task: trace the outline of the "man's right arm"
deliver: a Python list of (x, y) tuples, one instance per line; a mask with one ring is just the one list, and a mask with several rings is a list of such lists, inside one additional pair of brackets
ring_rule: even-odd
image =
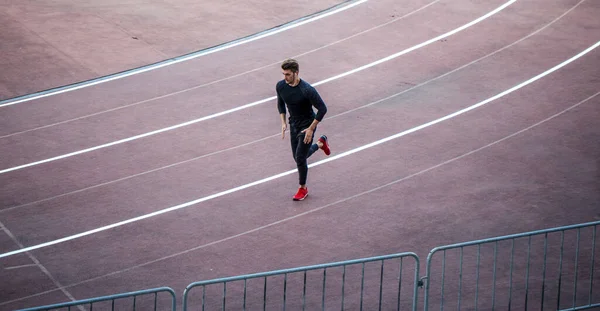
[(287, 128), (287, 123), (285, 119), (286, 117), (286, 108), (285, 103), (281, 96), (280, 96), (278, 88), (279, 84), (276, 87), (277, 98), (278, 106), (278, 110), (280, 114), (282, 129), (282, 139), (286, 138), (285, 137), (285, 132)]
[(281, 113), (280, 115), (281, 119), (282, 131), (282, 139), (286, 138), (285, 137), (285, 132), (287, 128), (287, 124), (285, 119), (286, 115), (285, 113)]

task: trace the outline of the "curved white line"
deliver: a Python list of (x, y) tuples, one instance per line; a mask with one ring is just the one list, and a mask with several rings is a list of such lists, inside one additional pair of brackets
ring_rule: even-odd
[[(168, 168), (187, 163), (207, 157), (236, 149), (258, 143), (282, 134), (278, 133), (239, 145), (217, 151), (168, 165), (110, 181), (83, 188), (69, 192), (27, 203), (2, 209), (0, 209), (0, 214), (19, 208), (48, 201), (58, 198), (82, 192), (91, 189), (137, 177)], [(577, 4), (542, 27), (512, 43), (497, 50), (443, 74), (385, 98), (377, 100), (368, 104), (336, 114), (327, 118), (330, 120), (358, 110), (372, 106), (389, 99), (393, 98), (447, 76), (507, 49), (531, 37), (547, 28), (575, 9), (586, 0), (581, 0)], [(437, 0), (427, 5), (428, 6), (438, 1)]]
[(336, 205), (379, 190), (409, 179), (413, 177), (421, 175), (445, 165), (456, 161), (500, 143), (540, 125), (561, 115), (581, 105), (600, 94), (600, 91), (570, 107), (530, 126), (486, 145), (440, 163), (431, 167), (379, 186), (340, 200), (289, 217), (236, 234), (214, 241), (203, 244), (156, 259), (139, 264), (123, 269), (67, 285), (61, 288), (54, 289), (41, 292), (31, 295), (0, 303), (0, 305), (3, 305), (31, 298), (50, 293), (55, 291), (73, 287), (107, 277), (122, 273), (158, 262), (172, 258), (224, 242), (262, 230), (324, 209), (331, 206)]
[[(41, 164), (54, 161), (97, 150), (139, 139), (183, 127), (225, 115), (248, 108), (276, 99), (276, 95), (268, 98), (257, 101), (224, 111), (172, 126), (123, 139), (109, 143), (54, 157), (22, 165), (0, 170), (0, 174), (9, 172)], [(376, 61), (313, 84), (313, 86), (317, 86), (369, 68), (391, 60), (415, 50), (452, 35), (476, 24), (492, 16), (518, 0), (510, 0), (501, 6), (490, 12), (458, 28), (417, 45)]]
[[(309, 167), (313, 167), (327, 163), (376, 146), (392, 140), (420, 130), (455, 117), (482, 106), (513, 92), (544, 77), (565, 66), (600, 46), (600, 40), (598, 42), (581, 52), (567, 60), (553, 67), (534, 77), (496, 95), (478, 103), (445, 116), (418, 126), (354, 149), (349, 150), (323, 160), (310, 164)], [(213, 199), (277, 179), (298, 172), (294, 169), (250, 183), (181, 204), (136, 217), (112, 224), (59, 239), (1, 254), (0, 258), (2, 258), (29, 251), (61, 243), (128, 224), (183, 208)]]
[[(29, 129), (0, 136), (0, 139), (22, 134), (59, 125), (111, 112), (131, 107), (176, 95), (215, 84), (252, 73), (279, 64), (284, 60), (281, 60), (237, 74), (198, 85), (174, 92), (125, 105), (70, 119)], [(389, 21), (336, 41), (332, 42), (311, 50), (292, 56), (292, 58), (297, 58), (326, 48), (348, 40), (388, 25), (396, 22), (425, 9), (441, 0), (436, 0), (402, 16), (397, 17)]]
[(359, 1), (326, 13), (307, 19), (303, 21), (263, 33), (263, 34), (229, 44), (224, 45), (219, 47), (176, 59), (155, 65), (151, 65), (148, 67), (130, 71), (116, 76), (76, 86), (69, 88), (43, 94), (10, 102), (4, 104), (0, 104), (0, 108), (2, 107), (16, 104), (41, 98), (68, 92), (87, 87), (115, 80), (141, 73), (171, 65), (199, 57), (207, 55), (234, 47), (258, 40), (267, 37), (280, 33), (323, 18), (346, 10), (368, 1), (369, 0), (359, 0)]

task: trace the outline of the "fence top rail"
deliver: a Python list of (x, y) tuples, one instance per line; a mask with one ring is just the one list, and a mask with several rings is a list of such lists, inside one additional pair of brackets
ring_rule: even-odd
[(157, 288), (143, 290), (124, 293), (117, 294), (98, 297), (85, 299), (62, 303), (55, 304), (36, 307), (18, 310), (16, 311), (32, 311), (52, 309), (62, 308), (93, 303), (104, 301), (114, 300), (118, 299), (138, 296), (156, 293), (167, 292), (172, 296), (172, 303), (174, 309), (176, 302), (176, 295), (173, 289), (169, 287), (161, 287)]
[(482, 239), (465, 242), (458, 243), (435, 247), (429, 252), (428, 259), (436, 252), (443, 250), (445, 250), (469, 246), (489, 243), (493, 242), (513, 239), (555, 232), (564, 231), (582, 228), (587, 227), (594, 227), (600, 225), (600, 221), (591, 222), (578, 224), (559, 227), (544, 229), (521, 233), (508, 235)]
[(410, 257), (414, 258), (418, 268), (419, 262), (419, 258), (414, 252), (405, 252), (403, 253), (392, 254), (358, 259), (356, 259), (315, 265), (300, 267), (257, 273), (221, 278), (195, 282), (188, 285), (183, 293), (185, 294), (194, 287), (242, 280), (286, 274), (320, 269), (336, 267), (384, 260), (397, 258)]

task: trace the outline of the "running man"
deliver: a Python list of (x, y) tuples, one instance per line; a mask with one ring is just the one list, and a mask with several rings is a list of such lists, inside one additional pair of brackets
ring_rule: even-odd
[[(322, 135), (318, 140), (316, 144), (312, 144), (317, 125), (323, 118), (327, 111), (327, 107), (314, 87), (299, 78), (299, 65), (297, 61), (293, 59), (288, 59), (283, 62), (281, 66), (284, 79), (277, 83), (276, 88), (278, 103), (278, 110), (281, 116), (282, 132), (282, 139), (285, 139), (285, 132), (287, 128), (286, 117), (286, 105), (289, 112), (290, 138), (293, 156), (298, 168), (300, 186), (297, 192), (293, 197), (293, 201), (299, 201), (305, 199), (309, 193), (306, 185), (308, 169), (307, 160), (316, 150), (322, 149), (326, 155), (331, 155), (326, 135)], [(312, 110), (313, 105), (318, 110), (317, 114)]]

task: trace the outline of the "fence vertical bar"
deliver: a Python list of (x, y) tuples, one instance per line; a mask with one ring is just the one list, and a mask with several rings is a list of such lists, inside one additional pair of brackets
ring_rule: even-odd
[(285, 273), (284, 275), (284, 279), (283, 296), (283, 310), (285, 311), (286, 309), (286, 304), (287, 286), (287, 273)]
[(363, 261), (362, 265), (361, 280), (361, 284), (360, 301), (360, 309), (361, 311), (363, 310), (363, 306), (364, 288), (364, 284), (365, 268), (365, 264)]
[(154, 296), (154, 310), (156, 311), (157, 309), (157, 299), (158, 293), (155, 293)]
[(562, 281), (562, 271), (563, 263), (564, 245), (564, 241), (565, 231), (561, 231), (561, 243), (559, 261), (559, 270), (557, 296), (557, 304), (556, 309), (559, 310), (560, 308), (561, 289)]
[(445, 273), (446, 255), (446, 250), (443, 250), (442, 269), (441, 288), (441, 299), (440, 310), (443, 310), (444, 298), (444, 291)]
[(302, 310), (305, 310), (306, 304), (306, 293), (307, 275), (307, 271), (304, 271), (303, 278), (303, 289), (302, 306)]
[(226, 290), (227, 282), (223, 282), (223, 289), (222, 306), (222, 310), (225, 311), (226, 303)]
[(479, 286), (479, 282), (480, 264), (480, 260), (481, 244), (478, 244), (477, 256), (476, 273), (476, 283), (475, 302), (475, 308), (477, 311), (478, 307), (478, 300)]
[(509, 283), (509, 296), (508, 303), (509, 301), (508, 310), (510, 311), (512, 306), (512, 286), (514, 263), (514, 244), (515, 238), (511, 239), (511, 255), (510, 264)]
[(131, 310), (135, 311), (136, 309), (136, 300), (137, 296), (134, 296), (133, 299), (133, 309)]
[(460, 263), (459, 272), (459, 279), (458, 298), (458, 310), (460, 310), (461, 304), (462, 285), (463, 269), (463, 262), (464, 248), (462, 247), (460, 247), (460, 254), (459, 265)]
[(418, 291), (420, 280), (419, 281), (420, 271), (420, 261), (418, 257), (415, 253), (414, 255), (415, 263), (414, 276), (414, 280), (413, 293), (412, 310), (415, 311), (417, 310), (418, 296)]
[(494, 250), (493, 269), (493, 275), (492, 294), (492, 310), (496, 309), (495, 308), (496, 285), (497, 267), (497, 255), (498, 245), (498, 241), (496, 241), (494, 245)]
[[(205, 309), (206, 297), (206, 286), (202, 286), (202, 311), (206, 310)], [(183, 302), (185, 306), (186, 301), (184, 300)]]
[(263, 298), (263, 311), (266, 311), (266, 307), (267, 293), (267, 276), (264, 276), (264, 281)]
[(548, 237), (548, 233), (545, 233), (544, 238), (544, 252), (543, 265), (542, 282), (541, 303), (541, 310), (544, 310), (545, 288), (546, 269), (547, 267), (547, 253)]
[(323, 274), (322, 291), (322, 310), (325, 310), (325, 306), (326, 292), (326, 272), (327, 268), (324, 268), (323, 270)]
[(593, 281), (594, 275), (595, 261), (595, 257), (596, 237), (596, 226), (594, 226), (593, 229), (592, 253), (591, 257), (590, 274), (590, 284), (589, 293), (588, 304), (591, 305), (592, 303), (592, 297)]
[(401, 306), (401, 298), (402, 280), (403, 261), (403, 258), (400, 258), (399, 271), (398, 282), (398, 286), (397, 305), (397, 310), (400, 310)]
[(247, 279), (244, 279), (243, 297), (243, 311), (247, 310), (246, 309), (247, 292)]
[(577, 291), (578, 275), (578, 266), (579, 256), (580, 236), (580, 228), (578, 228), (577, 233), (576, 249), (575, 258), (575, 268), (574, 281), (573, 298), (573, 302), (572, 307), (575, 308), (576, 302)]
[(531, 243), (532, 237), (530, 234), (528, 237), (528, 243), (527, 258), (526, 275), (525, 294), (525, 310), (529, 309), (528, 308), (528, 304), (529, 284), (529, 273), (530, 267), (531, 247)]
[(345, 291), (345, 287), (346, 269), (346, 265), (343, 265), (342, 283), (342, 287), (341, 304), (341, 310), (344, 310)]
[(382, 309), (382, 303), (383, 287), (383, 283), (384, 265), (384, 260), (381, 260), (380, 278), (379, 291), (379, 306), (378, 310), (381, 311)]

